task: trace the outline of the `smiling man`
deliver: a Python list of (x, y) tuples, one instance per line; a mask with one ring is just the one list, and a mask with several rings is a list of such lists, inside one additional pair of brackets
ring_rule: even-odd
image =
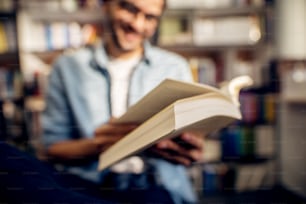
[[(186, 81), (193, 80), (187, 63), (182, 57), (153, 46), (149, 42), (150, 38), (154, 35), (165, 7), (165, 0), (105, 0), (102, 10), (105, 14), (103, 25), (102, 43), (92, 47), (82, 49), (70, 55), (61, 56), (55, 63), (49, 81), (49, 88), (47, 92), (47, 106), (43, 116), (43, 140), (46, 148), (46, 152), (53, 161), (61, 164), (61, 169), (93, 183), (100, 196), (114, 201), (132, 203), (193, 203), (197, 201), (186, 173), (185, 167), (200, 159), (202, 154), (203, 138), (202, 133), (194, 132), (186, 132), (179, 136), (180, 140), (164, 140), (139, 155), (129, 158), (113, 166), (109, 170), (102, 172), (97, 172), (97, 163), (98, 155), (121, 138), (137, 127), (137, 124), (115, 124), (111, 122), (113, 117), (118, 117), (125, 112), (128, 107), (136, 102), (143, 96), (166, 78), (171, 78)], [(181, 143), (188, 143), (187, 147)]]
[(143, 41), (151, 37), (155, 32), (161, 15), (162, 15), (164, 4), (164, 0), (155, 0), (153, 1), (137, 1), (133, 3), (129, 1), (122, 1), (109, 3), (109, 6), (104, 6), (104, 12), (106, 15), (107, 20), (107, 24), (106, 28), (110, 33), (109, 38), (112, 38), (106, 40), (112, 54), (118, 55), (117, 57), (122, 57), (121, 55), (125, 53), (131, 55), (141, 55), (143, 51)]

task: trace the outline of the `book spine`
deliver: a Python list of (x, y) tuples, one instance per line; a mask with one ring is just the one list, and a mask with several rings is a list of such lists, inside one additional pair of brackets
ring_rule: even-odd
[(4, 53), (8, 51), (9, 47), (8, 49), (8, 45), (7, 43), (8, 41), (5, 29), (4, 23), (0, 21), (0, 53)]
[(21, 74), (18, 72), (20, 71), (14, 71), (8, 70), (2, 67), (0, 67), (0, 99), (5, 99), (20, 98), (22, 95), (23, 85)]

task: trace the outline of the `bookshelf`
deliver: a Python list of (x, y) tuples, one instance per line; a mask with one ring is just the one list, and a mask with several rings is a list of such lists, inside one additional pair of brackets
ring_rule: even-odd
[[(20, 59), (21, 66), (25, 77), (26, 88), (27, 92), (26, 95), (30, 97), (26, 104), (28, 105), (30, 110), (34, 111), (32, 104), (42, 103), (47, 77), (51, 69), (51, 65), (56, 58), (65, 52), (71, 52), (83, 46), (94, 43), (99, 40), (99, 33), (101, 30), (101, 20), (103, 17), (100, 7), (99, 1), (49, 1), (39, 2), (35, 0), (25, 1), (20, 0), (19, 5), (20, 9), (17, 15), (18, 23), (18, 35)], [(33, 86), (40, 89), (33, 92)], [(37, 112), (41, 112), (41, 108), (37, 108)], [(34, 37), (35, 41), (32, 40)]]
[[(242, 7), (234, 7), (214, 9), (201, 9), (197, 8), (191, 9), (171, 9), (165, 12), (163, 17), (165, 21), (161, 23), (160, 37), (159, 40), (162, 45), (175, 45), (210, 47), (243, 46), (254, 45), (260, 42), (262, 38), (262, 33), (264, 24), (261, 21), (267, 10), (263, 7), (255, 7), (246, 6)], [(166, 34), (171, 34), (177, 31), (176, 35), (172, 39)], [(223, 31), (226, 31), (226, 35), (224, 35)], [(241, 32), (237, 32), (238, 29)]]
[[(26, 72), (30, 70), (40, 72), (48, 72), (49, 66), (57, 56), (64, 52), (76, 49), (99, 40), (99, 33), (101, 30), (101, 22), (103, 18), (101, 7), (102, 2), (98, 0), (94, 1), (87, 1), (67, 0), (63, 1), (55, 0), (47, 0), (42, 2), (35, 0), (19, 0), (19, 6), (20, 8), (17, 16), (18, 20), (18, 39), (20, 44), (21, 60), (22, 66)], [(29, 66), (26, 61), (27, 56), (30, 56), (42, 62), (35, 68)], [(35, 37), (35, 41), (31, 40)]]
[[(222, 81), (230, 79), (238, 75), (245, 74), (251, 75), (255, 82), (255, 86), (261, 87), (263, 82), (261, 74), (269, 63), (273, 56), (273, 40), (271, 39), (273, 34), (273, 6), (270, 1), (250, 1), (247, 3), (232, 1), (225, 5), (222, 3), (214, 5), (206, 5), (208, 1), (203, 0), (192, 3), (185, 3), (173, 1), (167, 1), (170, 9), (166, 11), (162, 19), (158, 34), (158, 45), (164, 48), (178, 53), (189, 59), (193, 67), (198, 68), (200, 72), (208, 72), (213, 69), (213, 73), (207, 74), (213, 78), (215, 85)], [(195, 76), (195, 80), (199, 80), (198, 76)], [(209, 83), (213, 83), (210, 79)]]
[(306, 92), (304, 88), (306, 84), (306, 61), (304, 60), (284, 60), (279, 62), (279, 68), (281, 75), (282, 80), (281, 87), (282, 91), (281, 94), (281, 98), (283, 102), (291, 104), (306, 104)]
[(25, 147), (28, 137), (26, 131), (24, 112), (23, 83), (23, 79), (20, 68), (18, 47), (19, 45), (17, 37), (17, 12), (16, 1), (3, 1), (0, 5), (0, 106), (1, 140), (3, 140), (15, 144), (20, 147)]
[(24, 104), (26, 121), (26, 125), (30, 136), (29, 140), (29, 144), (36, 152), (36, 156), (43, 157), (41, 142), (40, 138), (41, 134), (41, 113), (44, 109), (45, 105), (44, 93), (46, 88), (48, 76), (51, 70), (51, 65), (58, 56), (66, 52), (72, 52), (82, 47), (100, 40), (99, 33), (101, 30), (101, 22), (103, 17), (101, 9), (101, 1), (88, 1), (66, 0), (65, 1), (55, 0), (38, 1), (36, 0), (18, 0), (18, 12), (16, 12), (16, 17), (18, 33), (18, 39), (19, 47), (18, 51), (20, 58), (20, 65), (24, 79)]
[(281, 173), (279, 176), (281, 182), (284, 186), (297, 194), (306, 198), (306, 174), (302, 173), (306, 170), (304, 159), (306, 154), (305, 149), (305, 122), (306, 94), (305, 90), (306, 80), (305, 76), (306, 70), (306, 51), (305, 47), (306, 37), (306, 2), (303, 0), (295, 0), (294, 4), (290, 4), (288, 1), (278, 0), (276, 6), (276, 12), (277, 16), (276, 27), (276, 41), (277, 65), (280, 71), (280, 106), (281, 104), (279, 115), (280, 121), (280, 141), (279, 145), (280, 149), (280, 165)]
[(45, 13), (42, 15), (40, 11), (35, 9), (28, 9), (31, 14), (32, 21), (56, 22), (54, 21), (67, 22), (75, 21), (81, 23), (96, 22), (100, 22), (103, 17), (102, 11), (98, 9), (100, 8), (82, 8), (71, 12), (72, 11), (63, 10), (49, 11)]
[(272, 93), (259, 94), (257, 90), (244, 90), (240, 96), (241, 108), (244, 119), (219, 132), (214, 135), (209, 135), (204, 146), (204, 162), (197, 167), (201, 173), (203, 182), (201, 187), (197, 187), (203, 191), (199, 193), (203, 196), (218, 194), (232, 194), (255, 191), (259, 189), (272, 189), (278, 181), (276, 175), (279, 156), (278, 141), (279, 140), (277, 112), (278, 108), (278, 97)]
[(278, 163), (278, 147), (277, 143), (279, 135), (278, 128), (279, 123), (277, 113), (279, 106), (279, 97), (278, 70), (273, 60), (274, 56), (273, 49), (274, 45), (273, 34), (274, 6), (271, 1), (223, 1), (215, 2), (202, 0), (196, 1), (181, 1), (169, 0), (167, 5), (170, 9), (166, 11), (161, 21), (158, 36), (158, 45), (166, 49), (179, 53), (188, 59), (194, 75), (194, 80), (199, 82), (217, 86), (221, 82), (242, 74), (250, 75), (254, 79), (255, 85), (248, 90), (243, 90), (240, 99), (242, 112), (244, 119), (214, 135), (209, 135), (204, 146), (204, 161), (190, 170), (196, 189), (200, 189), (199, 193), (201, 197), (213, 194), (239, 193), (273, 188), (277, 181), (275, 174)]
[(304, 155), (306, 155), (305, 148), (305, 133), (306, 129), (305, 126), (306, 94), (305, 90), (306, 80), (306, 59), (292, 59), (290, 60), (286, 59), (284, 60), (279, 60), (278, 64), (281, 74), (281, 82), (280, 109), (283, 110), (279, 113), (280, 123), (280, 141), (279, 145), (280, 149), (279, 153), (281, 158), (280, 167), (283, 173), (279, 175), (281, 182), (289, 189), (305, 198), (306, 197), (305, 184), (306, 179), (305, 174), (300, 172), (305, 172), (306, 167), (304, 164)]

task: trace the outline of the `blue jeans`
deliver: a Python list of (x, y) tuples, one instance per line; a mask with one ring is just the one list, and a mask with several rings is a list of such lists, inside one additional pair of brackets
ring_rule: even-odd
[(65, 188), (61, 183), (56, 180), (52, 171), (49, 167), (42, 162), (20, 151), (4, 142), (0, 142), (0, 202), (9, 203), (44, 203), (42, 204), (54, 203), (109, 203), (100, 199), (73, 191), (73, 190)]
[(149, 203), (172, 203), (169, 195), (165, 190), (157, 188), (155, 189), (132, 189), (120, 191), (109, 188), (104, 188), (96, 184), (84, 180), (72, 175), (63, 173), (57, 171), (51, 166), (5, 143), (0, 141), (0, 203), (40, 203), (44, 204), (55, 203), (71, 203), (75, 204), (84, 203), (88, 204), (91, 203), (136, 203), (142, 204)]

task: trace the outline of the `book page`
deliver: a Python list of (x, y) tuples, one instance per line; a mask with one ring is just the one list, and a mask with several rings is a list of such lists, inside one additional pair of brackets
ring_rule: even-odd
[(220, 85), (220, 89), (223, 93), (227, 95), (231, 98), (235, 105), (240, 106), (239, 99), (239, 94), (241, 90), (242, 89), (246, 87), (250, 86), (253, 84), (253, 80), (248, 76), (246, 75), (242, 75), (244, 76), (239, 76), (234, 78), (228, 82), (224, 82)]
[(213, 92), (223, 95), (223, 93), (218, 89), (214, 87), (198, 83), (193, 83), (178, 81), (179, 80), (166, 79), (154, 89), (139, 101), (135, 104), (129, 108), (127, 112), (119, 118), (115, 119), (114, 122), (121, 123), (138, 122), (142, 122), (153, 116), (155, 114), (177, 100), (202, 94)]
[(112, 122), (121, 123), (139, 123), (144, 121), (148, 119), (172, 103), (180, 99), (213, 92), (228, 97), (239, 107), (239, 93), (242, 88), (251, 85), (253, 81), (249, 76), (240, 76), (236, 77), (230, 81), (223, 84), (220, 89), (215, 87), (203, 84), (198, 83), (186, 82), (170, 79), (166, 79), (150, 92), (146, 95), (139, 101), (128, 109), (128, 111), (119, 118), (116, 119)]

